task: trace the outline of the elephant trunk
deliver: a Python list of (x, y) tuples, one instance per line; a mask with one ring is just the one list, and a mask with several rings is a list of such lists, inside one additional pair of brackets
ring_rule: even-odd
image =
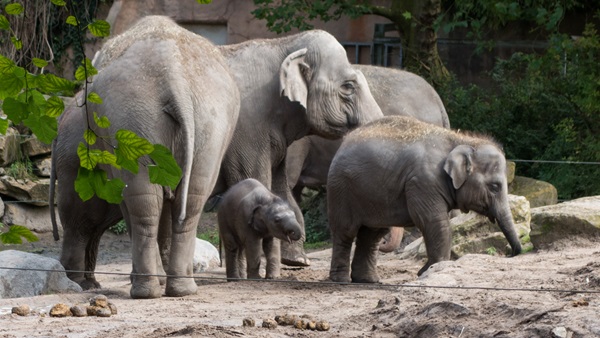
[(512, 256), (515, 256), (521, 253), (522, 249), (514, 224), (511, 212), (507, 202), (505, 206), (499, 209), (495, 217), (499, 226), (505, 237), (509, 243), (512, 249)]

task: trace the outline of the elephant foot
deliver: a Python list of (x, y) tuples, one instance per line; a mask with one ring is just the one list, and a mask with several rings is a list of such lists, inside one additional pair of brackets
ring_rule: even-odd
[(306, 267), (310, 266), (310, 261), (306, 255), (303, 246), (303, 242), (299, 241), (291, 244), (286, 242), (281, 242), (281, 258), (280, 262), (285, 265), (289, 266), (300, 267)]
[(166, 296), (171, 297), (178, 297), (185, 296), (193, 294), (196, 294), (198, 288), (193, 278), (180, 278), (168, 277), (167, 280), (165, 291)]
[(349, 274), (345, 274), (335, 273), (330, 272), (330, 276), (329, 279), (334, 282), (341, 283), (351, 283), (352, 281), (348, 275)]
[(133, 283), (130, 291), (130, 296), (134, 299), (145, 299), (160, 298), (162, 295), (162, 289), (157, 278), (154, 278), (150, 280), (143, 283), (138, 280)]
[(100, 283), (98, 282), (94, 279), (86, 279), (79, 283), (79, 284), (83, 290), (98, 289), (102, 288), (101, 287)]
[(358, 277), (352, 276), (352, 283), (378, 283), (380, 282), (380, 278), (377, 276), (362, 276)]

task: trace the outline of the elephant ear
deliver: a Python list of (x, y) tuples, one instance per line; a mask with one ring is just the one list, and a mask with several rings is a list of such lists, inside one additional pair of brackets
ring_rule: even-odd
[(459, 189), (465, 182), (468, 176), (472, 171), (472, 156), (475, 151), (473, 147), (465, 145), (459, 145), (450, 152), (445, 162), (444, 167), (445, 172), (451, 177), (454, 188)]
[(288, 55), (283, 62), (280, 68), (280, 91), (281, 95), (286, 97), (293, 102), (299, 102), (305, 109), (307, 106), (308, 86), (308, 82), (311, 71), (309, 65), (304, 62), (307, 51), (307, 49), (303, 48)]
[(259, 204), (253, 208), (248, 224), (255, 232), (261, 235), (267, 234), (267, 230), (264, 221), (261, 217), (256, 217), (258, 216), (262, 213), (265, 207), (265, 206)]

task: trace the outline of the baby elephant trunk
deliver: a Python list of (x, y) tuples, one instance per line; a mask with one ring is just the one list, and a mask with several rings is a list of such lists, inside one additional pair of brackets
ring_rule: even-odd
[(512, 251), (512, 256), (515, 256), (521, 253), (522, 249), (514, 224), (511, 211), (508, 205), (506, 208), (502, 208), (498, 213), (497, 218), (497, 222), (501, 230), (505, 236), (511, 247)]
[(290, 243), (293, 241), (299, 240), (300, 239), (302, 235), (302, 231), (301, 227), (295, 218), (294, 216), (292, 219), (287, 220), (283, 228), (284, 232), (285, 240), (286, 240)]

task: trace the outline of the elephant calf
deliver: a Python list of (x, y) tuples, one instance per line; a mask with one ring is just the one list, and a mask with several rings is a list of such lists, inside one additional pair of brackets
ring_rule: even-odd
[[(457, 132), (421, 122), (411, 117), (388, 116), (359, 128), (347, 135), (335, 156), (329, 171), (327, 189), (328, 214), (332, 236), (333, 250), (329, 279), (339, 282), (378, 282), (377, 267), (377, 249), (380, 239), (394, 226), (404, 227), (417, 226), (423, 235), (429, 261), (418, 272), (419, 276), (434, 263), (450, 259), (451, 247), (451, 231), (448, 212), (454, 208), (465, 212), (472, 210), (488, 217), (493, 222), (498, 219), (498, 224), (512, 248), (512, 255), (521, 253), (521, 246), (514, 226), (507, 195), (506, 161), (499, 145), (490, 139)], [(350, 267), (351, 246), (356, 237), (356, 244), (354, 256)]]
[(245, 179), (231, 187), (224, 196), (219, 206), (217, 214), (220, 236), (225, 249), (226, 273), (229, 281), (246, 277), (244, 270), (244, 255), (246, 259), (247, 271), (247, 278), (256, 279), (261, 278), (259, 271), (261, 260), (261, 244), (267, 261), (266, 272), (266, 279), (272, 279), (280, 276), (280, 243), (276, 238), (290, 242), (298, 240), (302, 237), (302, 229), (288, 203), (268, 190), (265, 186), (255, 179)]

